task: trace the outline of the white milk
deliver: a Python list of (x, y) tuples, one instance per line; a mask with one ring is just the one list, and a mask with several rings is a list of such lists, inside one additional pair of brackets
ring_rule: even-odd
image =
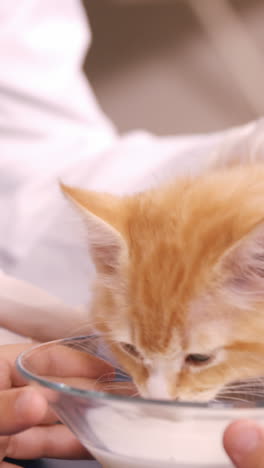
[(155, 417), (139, 411), (135, 408), (102, 407), (87, 411), (86, 416), (90, 429), (103, 448), (101, 449), (95, 448), (89, 436), (89, 442), (83, 441), (93, 454), (105, 468), (225, 468), (232, 466), (222, 447), (222, 435), (229, 420), (199, 419), (172, 419), (165, 417)]
[[(89, 450), (97, 460), (101, 463), (103, 468), (204, 468), (210, 465), (203, 465), (199, 463), (190, 464), (173, 462), (167, 462), (163, 460), (155, 460), (151, 459), (147, 461), (148, 460), (140, 460), (135, 458), (131, 458), (120, 456), (113, 454), (101, 451), (97, 449)], [(222, 464), (215, 464), (209, 466), (212, 468), (231, 468), (233, 465), (229, 462)]]

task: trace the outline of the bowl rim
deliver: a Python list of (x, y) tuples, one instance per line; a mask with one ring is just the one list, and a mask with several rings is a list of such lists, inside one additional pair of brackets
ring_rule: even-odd
[[(28, 349), (20, 353), (16, 359), (15, 364), (17, 369), (22, 376), (27, 380), (35, 382), (44, 387), (56, 391), (85, 399), (99, 399), (101, 400), (121, 402), (132, 404), (140, 404), (153, 406), (163, 406), (187, 409), (220, 410), (229, 409), (240, 410), (244, 408), (234, 406), (233, 402), (217, 402), (213, 401), (205, 402), (171, 401), (172, 400), (147, 399), (140, 397), (131, 397), (123, 395), (119, 395), (101, 391), (91, 390), (86, 390), (66, 384), (62, 382), (54, 382), (36, 374), (28, 370), (23, 363), (25, 357), (33, 351), (43, 347), (72, 342), (83, 339), (90, 339), (101, 338), (100, 335), (84, 335), (54, 340), (39, 344)], [(264, 407), (264, 401), (255, 402), (254, 406), (245, 406), (246, 409), (257, 409)], [(105, 361), (107, 360), (99, 356), (97, 357)]]

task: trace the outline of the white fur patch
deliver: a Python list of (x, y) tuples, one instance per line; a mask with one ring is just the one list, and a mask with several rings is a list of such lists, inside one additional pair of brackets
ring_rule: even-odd
[(149, 377), (146, 383), (146, 396), (151, 398), (160, 399), (172, 399), (172, 395), (170, 393), (170, 389), (172, 382), (174, 378), (176, 379), (179, 372), (182, 366), (183, 362), (183, 357), (182, 353), (178, 353), (177, 359), (168, 359), (163, 356), (157, 356), (151, 360), (151, 366), (149, 366)]
[(113, 322), (114, 324), (113, 330), (111, 330), (111, 337), (114, 341), (122, 343), (125, 343), (133, 345), (132, 340), (131, 333), (128, 327), (126, 327), (123, 325), (122, 324)]
[(168, 384), (165, 374), (160, 371), (153, 371), (150, 375), (147, 381), (146, 385), (147, 395), (149, 398), (160, 399), (171, 399), (171, 397), (169, 393)]

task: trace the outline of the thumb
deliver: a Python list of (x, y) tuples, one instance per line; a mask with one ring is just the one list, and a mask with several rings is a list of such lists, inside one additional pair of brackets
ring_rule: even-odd
[(238, 468), (264, 468), (264, 428), (253, 421), (247, 420), (234, 421), (229, 425), (224, 434), (223, 442), (224, 444), (224, 448), (234, 464)]

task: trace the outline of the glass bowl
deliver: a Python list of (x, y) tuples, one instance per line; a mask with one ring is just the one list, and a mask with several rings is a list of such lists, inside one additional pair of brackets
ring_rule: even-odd
[[(82, 443), (105, 468), (224, 468), (232, 466), (222, 446), (222, 435), (228, 423), (235, 419), (246, 418), (264, 421), (264, 406), (262, 400), (252, 398), (247, 401), (234, 401), (203, 404), (182, 403), (167, 401), (147, 400), (133, 395), (135, 390), (127, 375), (117, 370), (115, 361), (99, 336), (89, 336), (65, 339), (39, 345), (21, 354), (17, 360), (17, 367), (24, 377), (39, 388), (60, 420), (67, 425)], [(98, 378), (98, 368), (102, 375)]]

